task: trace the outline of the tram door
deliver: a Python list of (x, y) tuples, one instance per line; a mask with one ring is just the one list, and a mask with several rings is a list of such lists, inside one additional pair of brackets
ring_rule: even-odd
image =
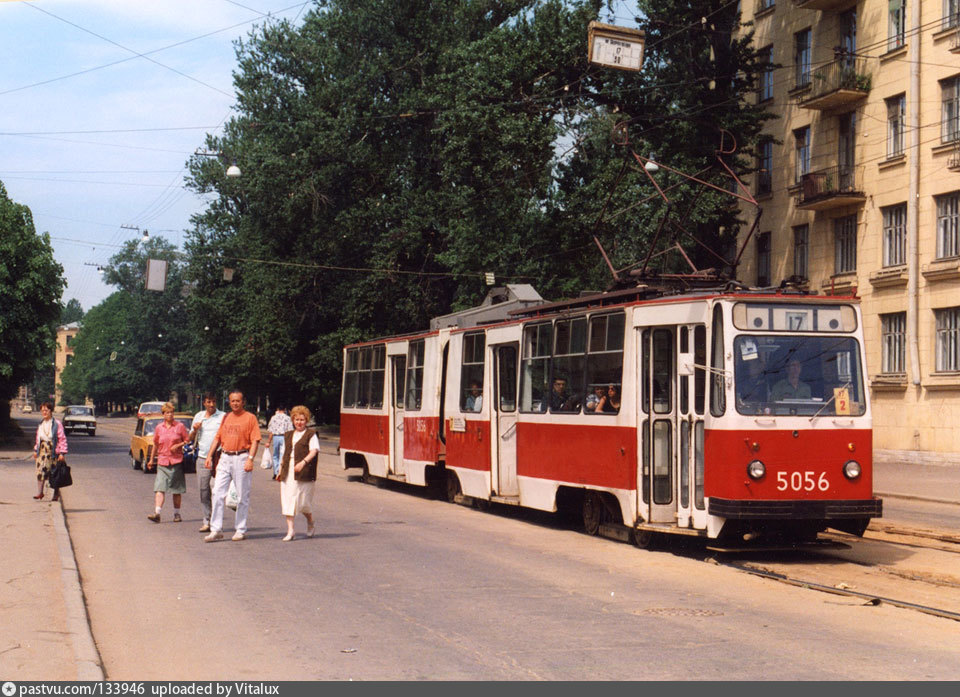
[(404, 459), (404, 411), (406, 363), (406, 355), (391, 356), (391, 398), (390, 405), (393, 427), (392, 450), (392, 471), (396, 474), (405, 474)]
[(641, 469), (638, 509), (646, 520), (653, 523), (675, 523), (677, 511), (675, 487), (677, 453), (677, 424), (678, 420), (676, 360), (677, 328), (673, 326), (640, 327), (640, 349), (637, 353), (640, 362), (638, 373), (640, 377), (639, 406)]
[(495, 359), (494, 392), (496, 443), (495, 462), (497, 463), (496, 492), (499, 496), (517, 496), (519, 492), (517, 478), (517, 438), (516, 434), (517, 422), (518, 343), (494, 345)]

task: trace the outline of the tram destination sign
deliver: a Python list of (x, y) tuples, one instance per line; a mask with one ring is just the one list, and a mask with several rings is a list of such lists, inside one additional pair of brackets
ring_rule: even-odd
[(645, 35), (642, 30), (626, 28), (592, 21), (588, 27), (588, 57), (591, 62), (608, 67), (635, 72), (640, 71), (642, 63), (645, 40)]

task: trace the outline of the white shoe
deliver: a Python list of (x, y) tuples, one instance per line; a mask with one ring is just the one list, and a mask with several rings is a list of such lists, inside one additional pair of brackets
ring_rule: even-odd
[(289, 533), (281, 539), (284, 542), (288, 542), (293, 540), (295, 536), (295, 534), (293, 533)]
[(271, 469), (273, 465), (269, 464), (261, 464), (261, 469)]
[(240, 541), (245, 540), (245, 534), (240, 532), (235, 532), (231, 539), (233, 541)]
[(224, 536), (222, 532), (214, 531), (204, 537), (204, 542), (212, 542), (218, 540), (223, 539)]
[(307, 532), (307, 537), (311, 538), (314, 537), (315, 531), (315, 523), (308, 525)]

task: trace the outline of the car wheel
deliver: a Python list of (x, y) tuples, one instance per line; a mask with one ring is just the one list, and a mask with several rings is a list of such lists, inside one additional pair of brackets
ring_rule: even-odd
[(141, 462), (135, 459), (131, 456), (131, 465), (134, 470), (141, 469)]

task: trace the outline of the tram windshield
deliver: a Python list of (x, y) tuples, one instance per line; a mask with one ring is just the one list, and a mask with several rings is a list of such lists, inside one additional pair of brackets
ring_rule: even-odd
[(747, 415), (831, 415), (858, 416), (865, 413), (866, 407), (859, 344), (854, 338), (834, 336), (762, 336), (740, 335), (734, 341), (735, 363), (734, 384), (737, 412)]

